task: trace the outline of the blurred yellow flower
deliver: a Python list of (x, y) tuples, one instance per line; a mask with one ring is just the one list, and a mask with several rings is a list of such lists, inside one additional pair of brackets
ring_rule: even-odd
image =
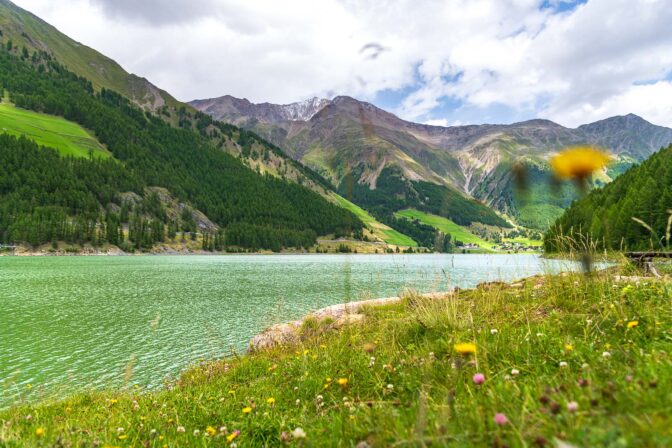
[(629, 323), (628, 321), (627, 328), (630, 329), (638, 326), (638, 321), (630, 321)]
[(347, 386), (348, 382), (348, 379), (346, 378), (339, 378), (337, 381), (339, 385), (343, 387)]
[(233, 441), (239, 435), (239, 431), (234, 431), (226, 437), (226, 438), (229, 443)]
[(269, 405), (273, 405), (275, 402), (275, 398), (271, 397), (266, 400)]
[(605, 167), (611, 159), (608, 154), (596, 148), (589, 146), (578, 146), (568, 148), (556, 155), (551, 160), (551, 168), (558, 179), (566, 179), (585, 180), (593, 173)]
[(566, 344), (565, 346), (565, 350), (568, 351), (573, 351), (573, 345), (569, 344)]
[(45, 432), (44, 428), (40, 427), (38, 427), (35, 432), (35, 435), (38, 437), (43, 437), (45, 433)]
[(459, 343), (454, 345), (454, 350), (458, 353), (462, 355), (466, 355), (473, 354), (476, 352), (476, 345), (473, 343)]
[(251, 413), (252, 409), (251, 407), (246, 407), (242, 409), (242, 412), (245, 414), (247, 414)]
[(206, 429), (207, 434), (211, 436), (214, 436), (217, 432), (214, 427), (210, 426), (209, 425)]

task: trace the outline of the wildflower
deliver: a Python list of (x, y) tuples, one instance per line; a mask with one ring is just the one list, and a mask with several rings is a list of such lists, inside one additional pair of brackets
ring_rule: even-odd
[(574, 401), (567, 403), (567, 410), (572, 413), (577, 411), (579, 406), (578, 407), (578, 403)]
[(240, 432), (239, 430), (234, 430), (232, 433), (227, 436), (227, 438), (226, 438), (229, 443), (233, 442), (233, 440), (239, 436)]
[(297, 439), (301, 439), (306, 438), (306, 434), (304, 430), (300, 427), (296, 427), (291, 433), (293, 438)]
[(568, 352), (573, 351), (573, 349), (574, 349), (572, 344), (566, 344), (565, 346), (565, 350)]
[(497, 425), (502, 426), (507, 424), (508, 422), (508, 418), (502, 413), (496, 413), (494, 417), (494, 421)]
[(273, 364), (272, 366), (267, 369), (269, 370), (267, 371), (272, 372), (278, 368), (277, 364)]
[(388, 384), (386, 388), (387, 388), (388, 391), (392, 391), (394, 388), (393, 384)]
[(585, 387), (589, 386), (590, 382), (586, 379), (583, 378), (579, 379), (578, 384), (581, 387)]
[(126, 430), (122, 427), (118, 427), (117, 429), (117, 433), (120, 434), (124, 432)]
[(492, 335), (496, 335), (498, 332), (498, 330), (493, 328), (493, 329), (490, 330), (490, 332)]
[(473, 343), (459, 343), (454, 345), (454, 348), (456, 352), (462, 355), (467, 355), (474, 354), (476, 351), (476, 345)]
[(559, 362), (559, 367), (564, 368), (568, 367), (568, 363), (564, 361), (560, 361), (562, 362)]
[(296, 399), (295, 403), (297, 407), (298, 406), (301, 404), (301, 400), (300, 399)]
[(222, 426), (219, 428), (219, 432), (222, 433), (227, 433), (227, 431), (228, 431), (226, 426)]
[(370, 356), (369, 367), (373, 367), (375, 363), (376, 358), (372, 356), (371, 358)]
[(348, 379), (346, 378), (339, 378), (337, 381), (338, 384), (342, 387), (346, 387), (348, 384)]
[(474, 384), (479, 385), (483, 384), (485, 380), (485, 376), (481, 373), (475, 373), (472, 379)]
[(150, 436), (152, 437), (156, 437), (157, 433), (157, 430), (156, 429), (152, 429), (150, 432)]
[(517, 376), (521, 373), (520, 372), (519, 370), (514, 368), (514, 369), (511, 370), (511, 375), (513, 376)]
[(235, 390), (230, 390), (229, 389), (228, 394), (233, 395), (235, 395), (236, 391), (235, 393)]
[(606, 166), (611, 159), (606, 153), (598, 149), (588, 146), (579, 146), (566, 149), (551, 159), (551, 167), (558, 179), (573, 179), (582, 182), (586, 180), (590, 175)]
[(611, 355), (611, 353), (607, 351), (604, 351), (602, 354), (603, 357), (605, 358), (609, 358)]
[(630, 329), (634, 328), (638, 326), (638, 321), (631, 321), (627, 323), (627, 328)]
[(631, 375), (626, 375), (625, 380), (628, 382), (632, 382), (633, 380), (633, 376)]
[(249, 407), (244, 407), (242, 410), (242, 411), (244, 414), (248, 414), (252, 412), (252, 408), (248, 406)]
[(45, 431), (44, 428), (40, 427), (38, 427), (35, 432), (36, 437), (40, 438), (44, 436), (45, 435)]
[(185, 433), (186, 431), (185, 427), (183, 426), (178, 426), (176, 429), (177, 432), (180, 433)]
[(124, 440), (129, 437), (127, 436), (129, 435), (124, 434), (120, 435), (118, 437), (119, 440)]
[(118, 401), (117, 399), (110, 399), (109, 402), (110, 405), (113, 405), (119, 402)]
[(206, 433), (210, 436), (214, 436), (217, 432), (215, 428), (211, 426), (208, 426), (206, 429)]
[(198, 437), (200, 434), (200, 430), (196, 429), (193, 432), (193, 436), (196, 437)]
[(32, 384), (28, 383), (26, 386), (27, 389), (32, 389), (33, 385), (32, 387)]
[(271, 397), (266, 400), (268, 405), (274, 405), (275, 403), (275, 398)]

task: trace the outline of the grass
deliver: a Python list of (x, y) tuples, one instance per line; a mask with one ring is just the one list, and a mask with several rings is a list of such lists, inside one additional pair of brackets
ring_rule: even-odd
[(361, 219), (364, 224), (371, 230), (374, 235), (382, 240), (386, 243), (391, 245), (400, 246), (417, 247), (417, 243), (411, 238), (401, 233), (378, 221), (367, 212), (358, 206), (339, 195), (332, 193), (331, 195), (340, 206), (349, 210), (354, 214)]
[(465, 243), (476, 244), (482, 248), (490, 250), (495, 246), (495, 244), (484, 240), (478, 236), (470, 232), (465, 228), (446, 218), (412, 209), (407, 209), (396, 213), (397, 217), (402, 217), (413, 220), (416, 219), (424, 224), (429, 225), (446, 234), (450, 234), (453, 238)]
[(18, 108), (4, 100), (0, 105), (0, 132), (5, 132), (12, 135), (19, 136), (24, 135), (38, 144), (56, 149), (65, 156), (82, 157), (89, 157), (90, 151), (95, 157), (106, 158), (111, 157), (110, 152), (82, 127), (77, 124), (60, 117), (38, 113)]
[[(203, 362), (161, 391), (147, 391), (129, 386), (126, 390), (83, 394), (51, 403), (17, 406), (0, 412), (0, 446), (144, 446), (149, 447), (212, 446), (280, 446), (366, 446), (555, 446), (560, 440), (575, 446), (670, 446), (672, 442), (672, 360), (670, 353), (672, 330), (669, 284), (650, 279), (616, 284), (612, 272), (591, 276), (576, 274), (532, 278), (514, 285), (492, 284), (431, 300), (410, 293), (398, 304), (364, 310), (364, 322), (336, 329), (333, 321), (306, 320), (299, 343), (219, 361)], [(457, 343), (475, 344), (475, 353), (459, 354)], [(485, 382), (478, 386), (472, 377), (482, 373)]]

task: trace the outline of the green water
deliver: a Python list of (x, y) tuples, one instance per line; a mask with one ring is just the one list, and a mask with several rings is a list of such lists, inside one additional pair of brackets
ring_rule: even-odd
[(129, 362), (134, 365), (131, 383), (154, 389), (202, 358), (217, 358), (245, 350), (251, 337), (271, 324), (296, 319), (315, 309), (347, 301), (398, 295), (405, 287), (427, 292), (447, 290), (455, 286), (469, 287), (486, 280), (509, 280), (541, 272), (553, 272), (570, 267), (566, 262), (544, 261), (533, 255), (234, 255), (230, 256), (55, 257), (0, 257), (0, 407), (26, 399), (41, 399), (64, 395), (77, 390), (124, 385), (124, 371)]

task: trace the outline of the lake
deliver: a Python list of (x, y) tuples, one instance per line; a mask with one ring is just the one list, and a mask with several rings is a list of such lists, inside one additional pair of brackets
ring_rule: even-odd
[(123, 385), (126, 366), (133, 365), (131, 383), (150, 388), (160, 387), (165, 379), (174, 378), (187, 367), (204, 358), (220, 358), (234, 351), (245, 352), (250, 338), (271, 324), (297, 319), (311, 311), (333, 304), (369, 298), (396, 296), (406, 288), (426, 292), (450, 290), (455, 286), (470, 287), (484, 281), (515, 279), (539, 273), (552, 273), (576, 268), (576, 264), (555, 260), (543, 260), (534, 255), (245, 255), (211, 256), (75, 257), (0, 257), (0, 407), (26, 399), (40, 399), (79, 390)]

